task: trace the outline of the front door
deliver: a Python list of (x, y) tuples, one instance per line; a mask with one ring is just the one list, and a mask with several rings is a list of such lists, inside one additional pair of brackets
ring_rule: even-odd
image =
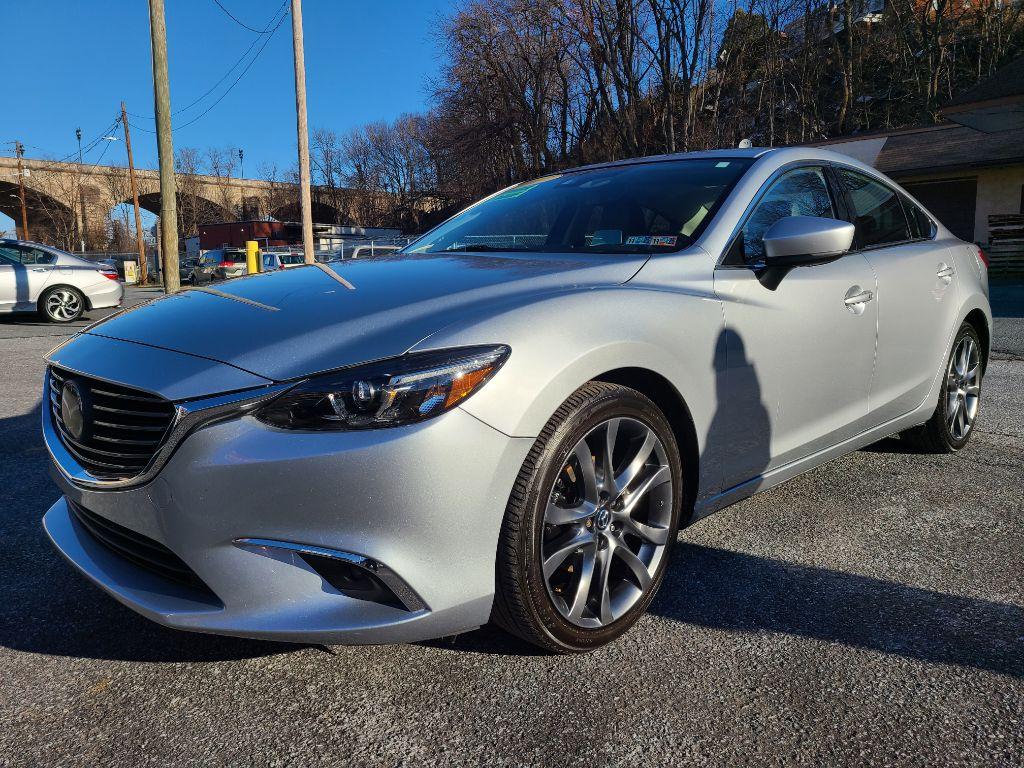
[[(715, 452), (722, 464), (724, 489), (749, 481), (769, 470), (824, 449), (858, 433), (866, 422), (875, 351), (877, 310), (875, 277), (863, 255), (853, 252), (828, 263), (793, 268), (776, 284), (765, 280), (749, 265), (720, 266), (715, 273), (715, 291), (723, 302), (725, 326), (723, 337), (726, 364), (719, 371), (717, 414), (707, 441), (717, 444)], [(835, 217), (835, 203), (822, 168), (803, 167), (791, 170), (772, 182), (745, 222), (741, 235), (746, 262), (755, 265), (763, 254), (763, 234), (777, 219), (795, 215)]]
[(34, 310), (38, 299), (51, 276), (53, 268), (50, 264), (56, 259), (53, 254), (34, 247), (9, 244), (0, 245), (0, 311), (27, 311)]

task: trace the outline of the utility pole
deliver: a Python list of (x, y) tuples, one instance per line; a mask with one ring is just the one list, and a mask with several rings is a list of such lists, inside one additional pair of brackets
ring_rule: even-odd
[(29, 234), (24, 184), (24, 179), (25, 173), (22, 162), (22, 158), (24, 153), (24, 148), (20, 141), (15, 141), (15, 149), (17, 160), (19, 190), (22, 230), (21, 238), (24, 240), (29, 240)]
[(300, 202), (304, 258), (305, 263), (312, 265), (315, 261), (313, 243), (311, 204), (311, 180), (307, 114), (301, 0), (291, 0), (291, 7), (295, 79), (299, 168)]
[(76, 139), (78, 146), (78, 166), (76, 176), (76, 182), (79, 210), (78, 231), (80, 242), (80, 251), (84, 253), (85, 249), (85, 204), (81, 186), (81, 178), (83, 159), (81, 143), (82, 132), (80, 127), (75, 130)]
[(240, 148), (238, 150), (238, 155), (240, 163), (240, 173), (239, 178), (244, 179), (244, 149)]
[(163, 0), (149, 0), (155, 111), (157, 132), (161, 205), (160, 230), (162, 268), (165, 293), (176, 293), (180, 288), (180, 279), (178, 263), (178, 243), (176, 205), (176, 187), (174, 173), (174, 159), (170, 111), (170, 99), (167, 57), (165, 12)]
[(133, 158), (129, 127), (125, 103), (121, 101), (122, 121), (125, 138), (129, 171), (130, 186), (133, 200), (137, 246), (139, 257), (139, 284), (144, 285), (147, 281), (147, 261), (140, 212), (136, 179)]

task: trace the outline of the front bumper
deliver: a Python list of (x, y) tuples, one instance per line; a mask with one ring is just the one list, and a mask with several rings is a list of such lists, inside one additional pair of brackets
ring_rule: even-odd
[[(142, 486), (117, 490), (88, 489), (77, 486), (55, 468), (52, 474), (68, 499), (99, 516), (168, 547), (210, 588), (208, 593), (175, 583), (136, 565), (107, 548), (80, 523), (63, 497), (44, 515), (44, 528), (59, 551), (84, 575), (127, 606), (160, 623), (181, 629), (296, 642), (341, 643), (407, 642), (450, 634), (480, 626), (488, 620), (494, 591), (494, 564), (499, 530), (510, 490), (533, 440), (505, 436), (458, 408), (421, 425), (363, 432), (303, 433), (271, 429), (251, 416), (205, 426), (187, 437), (153, 480)], [(388, 567), (423, 600), (417, 611), (348, 596), (334, 588), (294, 551), (241, 544), (238, 539), (271, 540), (355, 553)]]

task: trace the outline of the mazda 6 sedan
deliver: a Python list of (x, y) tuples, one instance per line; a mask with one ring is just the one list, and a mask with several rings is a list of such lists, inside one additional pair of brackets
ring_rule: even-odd
[(587, 651), (619, 637), (643, 615), (664, 579), (678, 528), (841, 455), (895, 434), (921, 451), (948, 453), (964, 448), (976, 428), (991, 327), (985, 255), (960, 241), (897, 184), (848, 157), (811, 148), (675, 154), (585, 167), (506, 188), (463, 211), (396, 254), (283, 270), (183, 292), (122, 312), (82, 332), (49, 354), (41, 425), (63, 497), (44, 515), (46, 533), (72, 565), (113, 597), (152, 620), (180, 629), (321, 644), (403, 642), (457, 633), (492, 622), (551, 652)]

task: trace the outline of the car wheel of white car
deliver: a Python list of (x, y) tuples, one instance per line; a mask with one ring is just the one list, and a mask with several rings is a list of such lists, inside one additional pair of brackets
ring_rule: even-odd
[(71, 322), (80, 318), (85, 310), (85, 300), (83, 295), (76, 289), (68, 287), (55, 287), (46, 291), (41, 299), (39, 304), (43, 312), (50, 321), (62, 323)]
[(530, 642), (554, 652), (584, 652), (601, 646), (623, 635), (645, 611), (660, 586), (677, 532), (682, 495), (682, 471), (680, 453), (671, 427), (657, 406), (640, 392), (610, 383), (591, 382), (575, 392), (548, 422), (526, 460), (515, 485), (506, 512), (498, 548), (496, 595), (492, 617), (500, 626)]

